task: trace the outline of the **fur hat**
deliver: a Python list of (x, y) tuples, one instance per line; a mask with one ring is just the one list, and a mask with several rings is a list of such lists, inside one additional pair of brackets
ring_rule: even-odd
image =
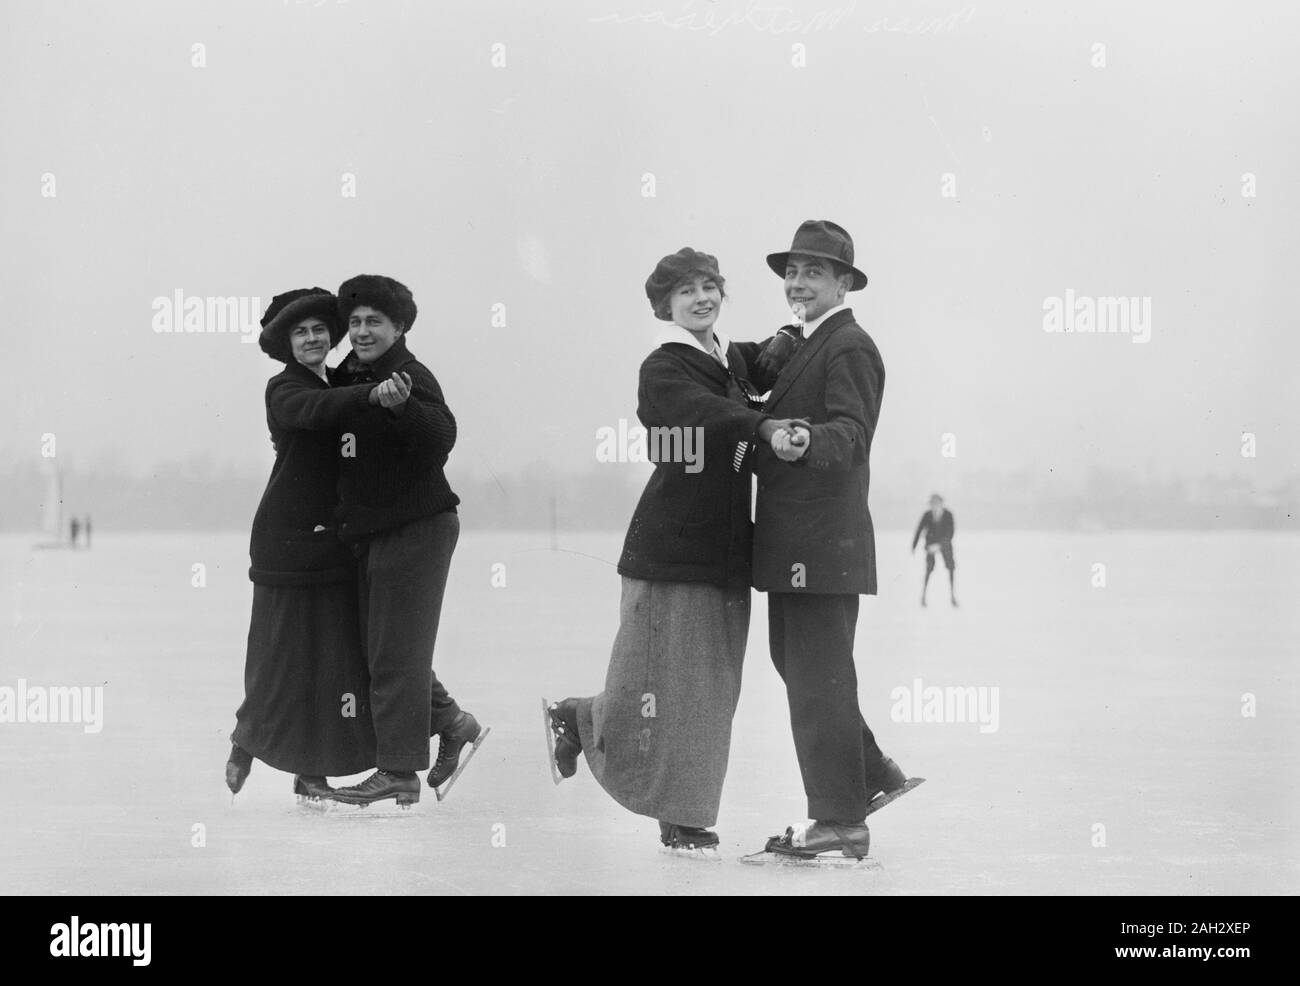
[(259, 338), (260, 348), (274, 359), (287, 363), (293, 359), (288, 330), (306, 318), (313, 317), (321, 319), (328, 326), (331, 348), (338, 344), (345, 332), (338, 313), (338, 300), (335, 295), (320, 287), (296, 289), (274, 296), (260, 320), (262, 328)]
[(401, 323), (406, 331), (410, 331), (416, 318), (418, 310), (411, 291), (403, 284), (388, 276), (363, 274), (347, 279), (338, 289), (338, 316), (345, 329), (354, 309), (363, 306), (371, 307), (383, 313), (395, 323)]
[(681, 283), (694, 276), (703, 276), (716, 282), (721, 293), (725, 298), (725, 280), (720, 273), (716, 257), (685, 246), (676, 253), (663, 257), (645, 283), (645, 290), (656, 317), (664, 321), (672, 321), (669, 304), (670, 293)]

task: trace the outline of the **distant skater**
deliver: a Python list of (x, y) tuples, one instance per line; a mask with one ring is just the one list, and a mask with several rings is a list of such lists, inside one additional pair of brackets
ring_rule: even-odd
[(88, 550), (91, 546), (92, 527), (91, 516), (87, 514), (84, 524), (85, 546)]
[(75, 549), (78, 545), (78, 541), (80, 530), (80, 522), (77, 517), (73, 517), (70, 522), (70, 546)]
[(923, 531), (925, 535), (926, 564), (921, 601), (922, 607), (926, 606), (926, 593), (931, 575), (935, 567), (935, 554), (941, 554), (948, 572), (950, 588), (950, 600), (953, 607), (959, 606), (955, 596), (955, 563), (952, 546), (955, 524), (952, 512), (946, 509), (942, 497), (934, 493), (929, 500), (930, 508), (922, 515), (915, 532), (912, 544), (913, 554)]

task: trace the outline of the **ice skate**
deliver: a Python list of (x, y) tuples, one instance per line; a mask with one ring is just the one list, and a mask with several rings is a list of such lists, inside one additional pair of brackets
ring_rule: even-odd
[(578, 758), (582, 749), (577, 724), (575, 699), (567, 699), (557, 703), (548, 703), (544, 697), (542, 702), (548, 749), (550, 767), (554, 783), (558, 785), (562, 779), (576, 775)]
[(783, 835), (770, 837), (762, 851), (742, 857), (742, 862), (763, 865), (783, 865), (829, 867), (878, 868), (876, 862), (867, 858), (871, 839), (866, 823), (846, 824), (829, 821), (814, 821), (809, 824), (788, 827)]
[(306, 807), (323, 808), (328, 807), (334, 790), (329, 785), (325, 777), (312, 775), (295, 775), (293, 789), (299, 805)]
[(231, 752), (225, 770), (226, 783), (233, 796), (240, 792), (251, 770), (252, 756), (236, 744), (232, 744)]
[(408, 809), (420, 800), (420, 781), (415, 772), (391, 772), (378, 770), (360, 784), (332, 790), (330, 798), (337, 802), (365, 807), (375, 802), (393, 798), (400, 809)]
[(462, 711), (450, 728), (439, 733), (439, 746), (437, 758), (427, 778), (428, 785), (434, 788), (437, 801), (443, 800), (489, 734), (491, 727), (483, 728), (471, 714)]
[(680, 825), (659, 821), (660, 839), (666, 853), (673, 855), (708, 861), (717, 861), (721, 858), (718, 851), (719, 837), (715, 832), (702, 828)]
[(888, 805), (924, 782), (925, 778), (908, 778), (892, 759), (886, 757), (881, 763), (876, 776), (868, 781), (868, 791), (871, 796), (865, 814), (869, 815)]

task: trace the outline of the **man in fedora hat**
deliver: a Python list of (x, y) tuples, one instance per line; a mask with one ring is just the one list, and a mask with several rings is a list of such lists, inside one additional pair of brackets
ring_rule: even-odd
[(778, 432), (753, 460), (758, 483), (753, 563), (754, 587), (768, 593), (770, 650), (774, 664), (786, 685), (794, 740), (813, 823), (769, 840), (766, 852), (805, 857), (832, 851), (865, 858), (870, 841), (865, 816), (906, 790), (907, 777), (881, 750), (859, 710), (853, 650), (860, 595), (877, 593), (873, 530), (868, 508), (869, 454), (881, 403), (885, 372), (879, 351), (845, 303), (847, 292), (865, 288), (868, 277), (856, 267), (850, 234), (833, 222), (808, 220), (799, 226), (789, 250), (767, 256), (768, 266), (784, 280), (786, 298), (802, 324), (803, 341), (774, 383), (764, 413), (811, 423)]

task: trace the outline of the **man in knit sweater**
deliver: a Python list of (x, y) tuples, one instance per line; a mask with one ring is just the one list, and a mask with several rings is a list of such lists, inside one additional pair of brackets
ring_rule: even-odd
[(472, 715), (461, 710), (431, 669), (447, 575), (459, 532), (458, 502), (443, 471), (458, 432), (435, 376), (409, 352), (405, 340), (418, 312), (411, 293), (403, 284), (384, 276), (361, 275), (344, 282), (338, 292), (341, 322), (347, 327), (353, 349), (336, 374), (339, 384), (373, 383), (383, 412), (349, 417), (341, 438), (339, 536), (357, 555), (361, 626), (371, 678), (370, 704), (376, 732), (378, 770), (360, 784), (335, 791), (335, 800), (359, 805), (394, 797), (400, 806), (418, 801), (421, 787), (415, 772), (429, 766), (429, 736), (439, 735), (439, 754), (427, 782), (436, 789), (453, 775), (467, 746), (466, 760), (486, 734)]

